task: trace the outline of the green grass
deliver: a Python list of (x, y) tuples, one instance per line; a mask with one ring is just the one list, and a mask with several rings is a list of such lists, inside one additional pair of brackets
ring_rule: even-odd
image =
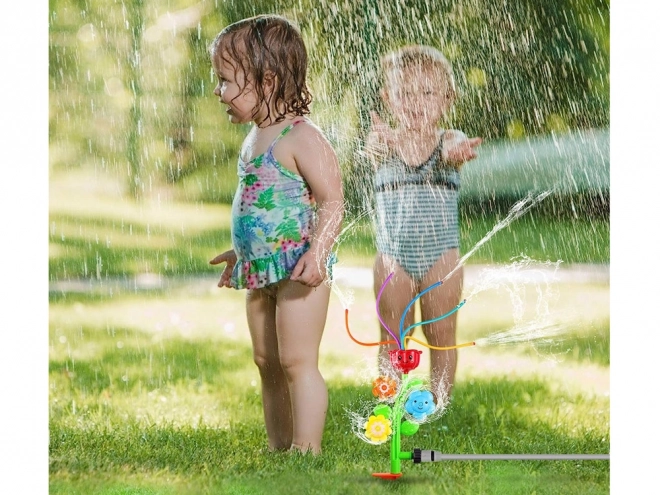
[[(370, 399), (369, 371), (375, 363), (371, 352), (350, 344), (341, 328), (342, 310), (333, 296), (320, 365), (329, 385), (330, 402), (322, 457), (267, 452), (256, 368), (252, 363), (240, 292), (190, 286), (169, 292), (156, 291), (92, 297), (74, 295), (50, 301), (49, 373), (50, 493), (74, 494), (158, 494), (247, 493), (251, 494), (436, 493), (494, 494), (499, 493), (609, 493), (609, 463), (605, 461), (515, 461), (447, 462), (417, 465), (403, 463), (404, 478), (391, 484), (372, 478), (370, 473), (389, 470), (388, 446), (369, 446), (352, 433), (348, 413)], [(609, 453), (609, 397), (581, 384), (581, 369), (607, 378), (606, 349), (609, 339), (600, 339), (608, 321), (581, 314), (595, 323), (572, 319), (557, 348), (534, 352), (521, 345), (462, 350), (454, 399), (441, 419), (424, 425), (414, 437), (404, 439), (403, 448), (433, 448), (449, 453)], [(503, 307), (501, 294), (494, 293), (465, 308), (461, 321), (459, 341), (491, 332), (481, 324), (484, 316), (505, 328), (511, 316), (503, 309), (497, 319), (490, 307)], [(372, 305), (372, 293), (356, 288), (352, 310), (355, 329), (365, 335), (375, 332), (373, 319), (371, 332), (361, 324)], [(607, 287), (589, 287), (596, 316), (606, 311)], [(493, 359), (519, 363), (515, 377), (493, 365)], [(586, 355), (581, 340), (598, 341), (603, 352)], [(560, 292), (573, 302), (581, 287), (562, 286)], [(560, 364), (545, 375), (535, 371), (557, 357)], [(557, 310), (563, 312), (567, 304), (559, 297)]]
[[(90, 208), (80, 207), (87, 204), (83, 195), (71, 197), (67, 190), (74, 191), (91, 178), (82, 174), (59, 180), (52, 191), (49, 239), (50, 245), (49, 276), (51, 281), (74, 279), (100, 279), (148, 273), (176, 276), (217, 272), (217, 268), (210, 266), (207, 260), (231, 246), (229, 223), (230, 212), (228, 205), (150, 201), (138, 203), (89, 190), (90, 199), (94, 201)], [(505, 263), (522, 254), (537, 260), (561, 260), (566, 263), (609, 263), (609, 219), (602, 215), (590, 215), (584, 210), (566, 218), (540, 205), (497, 233), (468, 259), (468, 264)], [(505, 202), (489, 209), (485, 206), (471, 203), (463, 209), (461, 219), (461, 244), (463, 253), (468, 252), (506, 216), (509, 205)], [(349, 227), (340, 240), (338, 251), (340, 259), (347, 264), (370, 264), (375, 254), (373, 229), (367, 219)], [(572, 206), (561, 203), (561, 207), (570, 211)]]
[[(422, 466), (404, 465), (404, 477), (400, 482), (386, 483), (370, 478), (370, 472), (388, 469), (387, 446), (374, 447), (363, 443), (351, 434), (346, 424), (345, 405), (369, 391), (364, 388), (330, 382), (330, 400), (324, 454), (319, 458), (281, 453), (263, 453), (265, 437), (260, 419), (240, 419), (223, 429), (203, 425), (189, 426), (142, 424), (133, 420), (105, 420), (105, 424), (83, 429), (51, 425), (51, 473), (51, 493), (72, 493), (71, 488), (78, 486), (82, 493), (111, 493), (121, 487), (134, 489), (134, 493), (239, 493), (246, 489), (250, 493), (352, 493), (354, 489), (366, 493), (444, 493), (532, 493), (554, 493), (561, 486), (561, 493), (608, 493), (608, 463), (603, 461), (579, 462), (449, 462)], [(551, 394), (540, 382), (532, 381), (484, 380), (458, 388), (451, 410), (441, 425), (431, 423), (421, 429), (413, 441), (404, 441), (404, 448), (415, 446), (438, 448), (446, 452), (517, 453), (521, 452), (608, 453), (607, 430), (597, 423), (608, 413), (594, 401)], [(565, 405), (577, 409), (584, 422), (578, 425), (565, 420)], [(247, 401), (240, 409), (258, 410), (257, 401)], [(161, 485), (163, 478), (170, 480), (168, 488)]]
[[(537, 260), (561, 260), (566, 263), (609, 263), (609, 219), (580, 217), (568, 221), (548, 215), (536, 215), (530, 212), (498, 232), (469, 259), (470, 263), (506, 263), (512, 258), (522, 254)], [(486, 215), (479, 217), (462, 216), (461, 240), (462, 250), (467, 251), (485, 236), (504, 216)]]
[(560, 337), (542, 345), (535, 346), (528, 350), (529, 354), (536, 353), (545, 356), (551, 356), (559, 360), (568, 361), (572, 361), (580, 363), (585, 362), (591, 362), (606, 366), (610, 366), (610, 345), (609, 320), (586, 335), (581, 332), (572, 333), (568, 332)]
[[(134, 344), (118, 349), (109, 340), (90, 333), (85, 338), (98, 344), (97, 352), (87, 360), (74, 359), (52, 360), (50, 368), (50, 455), (51, 493), (242, 493), (350, 493), (357, 488), (364, 493), (423, 493), (532, 493), (550, 493), (562, 486), (561, 493), (608, 493), (609, 463), (602, 461), (578, 462), (450, 462), (418, 466), (404, 464), (404, 479), (391, 485), (371, 478), (370, 472), (389, 469), (387, 447), (366, 445), (352, 434), (346, 411), (370, 395), (369, 387), (351, 380), (329, 380), (330, 400), (323, 455), (318, 457), (263, 452), (266, 442), (257, 387), (252, 384), (258, 375), (249, 359), (250, 349), (246, 343), (170, 340), (164, 343), (150, 343), (146, 336), (123, 331), (123, 337)], [(434, 448), (450, 453), (607, 453), (609, 449), (609, 414), (607, 400), (551, 391), (543, 381), (485, 378), (458, 383), (452, 404), (440, 421), (424, 425), (413, 440), (404, 440), (404, 448)]]
[[(394, 483), (376, 479), (370, 473), (389, 470), (388, 445), (371, 446), (352, 433), (347, 413), (371, 398), (369, 378), (375, 367), (374, 351), (351, 344), (343, 328), (343, 303), (333, 294), (321, 354), (321, 369), (329, 386), (330, 402), (321, 457), (267, 452), (257, 372), (252, 361), (242, 292), (218, 289), (211, 277), (208, 283), (180, 276), (218, 272), (207, 265), (210, 257), (229, 246), (227, 206), (169, 201), (134, 203), (88, 181), (89, 177), (82, 173), (53, 179), (50, 212), (50, 278), (52, 282), (81, 277), (98, 281), (85, 292), (52, 291), (49, 298), (49, 482), (51, 494), (252, 494), (498, 494), (609, 494), (610, 466), (608, 461), (462, 461), (416, 465), (403, 461), (404, 477)], [(403, 441), (403, 449), (426, 448), (455, 453), (609, 453), (609, 284), (559, 284), (546, 294), (549, 314), (563, 329), (560, 335), (504, 345), (479, 346), (461, 350), (453, 402), (439, 420), (423, 425), (416, 435)], [(538, 211), (501, 230), (468, 263), (505, 263), (522, 252), (537, 260), (608, 263), (609, 227), (606, 218), (579, 216), (570, 221)], [(459, 341), (464, 342), (507, 330), (515, 324), (510, 293), (494, 288), (479, 293), (459, 314)], [(342, 262), (368, 266), (373, 258), (373, 236), (366, 222), (352, 229), (338, 249)], [(375, 338), (377, 325), (371, 289), (354, 288), (351, 315), (352, 329), (365, 339)], [(503, 215), (500, 209), (484, 212), (467, 207), (461, 224), (464, 247), (476, 244)], [(133, 276), (145, 273), (172, 275), (178, 281), (162, 289), (139, 290), (130, 285)], [(526, 317), (538, 316), (538, 292), (533, 287), (515, 296), (526, 305)], [(105, 283), (106, 277), (117, 276), (127, 285)], [(429, 368), (424, 354), (419, 372)]]

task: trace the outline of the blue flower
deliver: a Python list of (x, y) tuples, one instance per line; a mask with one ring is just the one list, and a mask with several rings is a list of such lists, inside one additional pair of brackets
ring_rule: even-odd
[(405, 404), (405, 409), (414, 419), (421, 420), (425, 419), (427, 415), (431, 414), (435, 409), (435, 404), (431, 392), (424, 390), (416, 390), (411, 393)]

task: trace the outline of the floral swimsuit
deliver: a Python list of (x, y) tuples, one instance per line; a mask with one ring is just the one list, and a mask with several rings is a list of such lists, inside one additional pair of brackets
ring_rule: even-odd
[(316, 204), (308, 184), (302, 177), (282, 166), (273, 155), (273, 147), (296, 125), (305, 121), (299, 120), (286, 127), (270, 145), (265, 153), (246, 163), (239, 158), (238, 168), (239, 184), (232, 204), (232, 243), (238, 259), (231, 277), (231, 285), (237, 289), (253, 289), (263, 287), (289, 277), (300, 257), (309, 249), (311, 236), (316, 220), (315, 216)]

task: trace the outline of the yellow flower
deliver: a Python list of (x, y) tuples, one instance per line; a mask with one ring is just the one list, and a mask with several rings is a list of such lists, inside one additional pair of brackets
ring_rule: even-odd
[(395, 395), (396, 391), (396, 383), (394, 380), (387, 377), (383, 377), (381, 376), (374, 381), (372, 391), (373, 395), (381, 399), (386, 399)]
[(382, 415), (374, 416), (372, 415), (364, 425), (366, 437), (377, 444), (385, 442), (392, 433), (391, 422)]

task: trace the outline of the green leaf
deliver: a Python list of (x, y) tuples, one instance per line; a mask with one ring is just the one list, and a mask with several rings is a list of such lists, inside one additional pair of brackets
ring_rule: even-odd
[(403, 421), (405, 422), (401, 423), (400, 430), (401, 434), (408, 436), (414, 435), (419, 429), (419, 424), (410, 422), (408, 421)]
[(379, 404), (374, 408), (373, 413), (374, 416), (383, 415), (386, 419), (390, 419), (391, 411), (392, 411), (390, 407), (388, 405), (384, 404)]
[(244, 182), (249, 186), (251, 186), (259, 180), (258, 176), (254, 174), (247, 174), (244, 178)]
[(292, 218), (288, 218), (281, 224), (276, 228), (276, 231), (280, 237), (293, 240), (297, 242), (301, 242), (301, 237), (298, 222)]
[(261, 208), (269, 211), (275, 208), (275, 204), (273, 200), (274, 191), (272, 186), (259, 195), (258, 200), (254, 204), (257, 208)]

